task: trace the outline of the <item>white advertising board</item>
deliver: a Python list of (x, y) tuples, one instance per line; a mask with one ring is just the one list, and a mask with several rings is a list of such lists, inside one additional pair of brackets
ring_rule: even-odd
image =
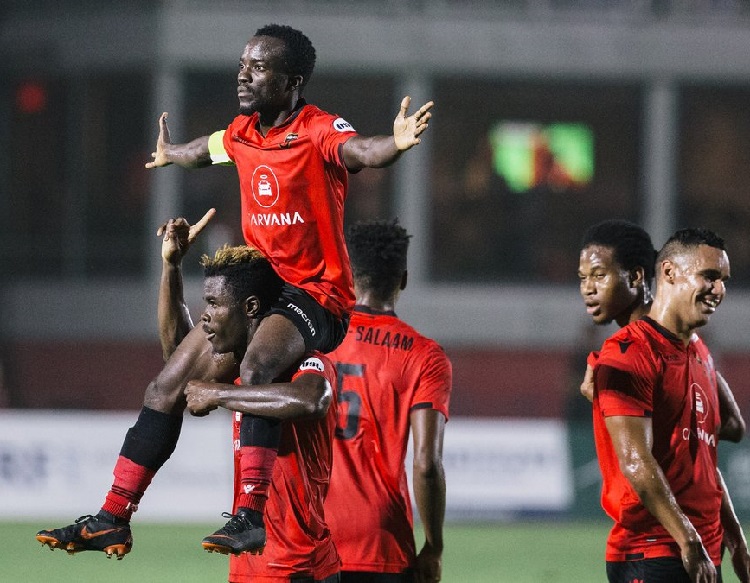
[[(128, 428), (135, 423), (138, 413), (67, 412), (38, 412), (0, 411), (0, 516), (17, 518), (34, 517), (57, 518), (70, 521), (82, 514), (96, 514), (112, 482), (112, 472)], [(232, 482), (231, 415), (217, 411), (204, 418), (194, 418), (186, 414), (179, 443), (174, 453), (154, 479), (139, 507), (137, 518), (160, 520), (220, 520), (222, 511), (231, 511)]]
[[(64, 521), (98, 511), (112, 482), (112, 471), (125, 435), (136, 419), (138, 413), (0, 411), (0, 518), (58, 518)], [(488, 519), (510, 517), (519, 513), (551, 513), (564, 511), (571, 505), (573, 494), (566, 427), (563, 422), (553, 420), (452, 418), (446, 426), (444, 456), (447, 484), (447, 514), (450, 519)], [(140, 504), (137, 519), (168, 521), (217, 520), (222, 512), (231, 510), (232, 454), (230, 414), (217, 410), (203, 419), (186, 415), (181, 437), (175, 452), (155, 478)], [(411, 471), (411, 461), (407, 459), (407, 469)]]
[(566, 426), (563, 421), (534, 419), (484, 419), (452, 418), (446, 426), (444, 449), (444, 462), (447, 484), (447, 514), (453, 518), (495, 518), (511, 516), (521, 513), (555, 513), (567, 510), (573, 501), (573, 487)]

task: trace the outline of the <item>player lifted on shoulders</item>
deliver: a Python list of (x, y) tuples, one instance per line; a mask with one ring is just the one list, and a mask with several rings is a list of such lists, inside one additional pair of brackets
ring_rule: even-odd
[[(252, 340), (243, 359), (242, 382), (248, 385), (270, 382), (308, 351), (331, 352), (343, 339), (355, 299), (343, 230), (343, 207), (347, 192), (347, 174), (368, 167), (384, 167), (396, 161), (404, 151), (418, 144), (429, 123), (432, 101), (408, 117), (409, 97), (404, 98), (393, 125), (393, 135), (361, 137), (348, 122), (307, 103), (302, 96), (315, 66), (315, 50), (306, 35), (288, 26), (273, 24), (261, 27), (247, 43), (239, 61), (238, 82), (239, 115), (222, 131), (181, 144), (171, 143), (164, 113), (159, 120), (159, 139), (149, 169), (174, 163), (186, 168), (228, 163), (236, 165), (240, 182), (243, 233), (247, 243), (263, 252), (286, 285)], [(235, 532), (227, 550), (235, 553), (254, 549), (259, 539), (254, 533), (264, 528), (263, 512), (280, 435), (278, 422), (245, 414), (240, 432), (240, 466), (246, 493), (241, 496), (238, 511), (253, 527), (252, 532)], [(218, 539), (212, 535), (204, 540), (213, 546)], [(228, 542), (226, 534), (218, 530), (215, 535)]]

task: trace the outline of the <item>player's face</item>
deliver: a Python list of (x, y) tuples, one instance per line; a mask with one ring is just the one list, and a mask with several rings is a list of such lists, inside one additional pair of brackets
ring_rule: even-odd
[(248, 340), (248, 319), (243, 303), (235, 300), (224, 276), (212, 276), (206, 278), (204, 282), (204, 298), (206, 306), (201, 318), (203, 328), (216, 353), (242, 352), (246, 349)]
[(639, 297), (639, 288), (631, 284), (631, 275), (629, 271), (622, 268), (614, 257), (614, 251), (611, 247), (599, 245), (591, 245), (584, 248), (580, 253), (578, 274), (580, 285), (580, 292), (585, 304), (587, 312), (591, 317), (595, 324), (607, 324), (614, 320), (637, 301)]
[(286, 72), (284, 57), (286, 49), (285, 43), (281, 39), (265, 36), (258, 36), (250, 39), (245, 48), (239, 62), (238, 81), (238, 96), (240, 113), (244, 115), (251, 115), (257, 111), (264, 115), (274, 116), (290, 105), (292, 93), (289, 81), (290, 77)]
[(706, 245), (699, 245), (698, 247), (676, 257), (672, 261), (674, 268), (672, 293), (676, 319), (687, 329), (697, 328), (706, 324), (726, 294), (726, 282), (730, 276), (730, 269), (728, 257), (725, 251)]

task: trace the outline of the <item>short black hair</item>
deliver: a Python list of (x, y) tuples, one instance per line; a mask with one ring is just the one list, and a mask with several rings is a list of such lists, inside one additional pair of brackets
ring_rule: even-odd
[(614, 258), (620, 266), (627, 270), (631, 270), (639, 267), (643, 267), (645, 279), (650, 282), (655, 276), (656, 253), (650, 236), (646, 230), (634, 223), (624, 219), (611, 219), (600, 222), (588, 228), (582, 240), (581, 249), (595, 244), (612, 248), (614, 254)]
[(391, 297), (400, 287), (403, 275), (407, 267), (407, 254), (410, 236), (395, 218), (392, 222), (382, 220), (356, 223), (348, 228), (346, 238), (354, 278), (358, 285), (370, 291), (382, 301)]
[(203, 255), (200, 262), (203, 267), (205, 278), (216, 276), (225, 277), (227, 285), (235, 302), (240, 302), (251, 296), (256, 296), (260, 302), (260, 313), (265, 314), (280, 296), (283, 282), (273, 269), (269, 261), (257, 250), (246, 245), (234, 246), (225, 245), (216, 251), (214, 257)]
[(682, 252), (689, 248), (694, 248), (700, 245), (705, 245), (726, 251), (725, 241), (717, 234), (707, 228), (686, 228), (676, 231), (667, 241), (659, 252), (657, 259), (659, 262)]
[(300, 75), (302, 79), (300, 90), (305, 87), (313, 72), (316, 60), (316, 52), (309, 38), (300, 31), (287, 25), (269, 24), (260, 28), (256, 31), (255, 36), (268, 36), (282, 40), (286, 47), (284, 61), (288, 75)]

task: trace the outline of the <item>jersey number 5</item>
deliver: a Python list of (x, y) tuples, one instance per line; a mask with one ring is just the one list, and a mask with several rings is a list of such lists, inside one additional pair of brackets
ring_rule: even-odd
[[(357, 392), (350, 390), (344, 390), (344, 381), (346, 377), (363, 377), (365, 366), (360, 364), (336, 363), (337, 377), (337, 389), (338, 408), (337, 425), (335, 431), (335, 438), (346, 440), (351, 439), (357, 435), (360, 422), (360, 416), (362, 401), (360, 396)], [(341, 427), (341, 421), (345, 419), (345, 426)], [(345, 417), (342, 416), (345, 411), (346, 413)]]

